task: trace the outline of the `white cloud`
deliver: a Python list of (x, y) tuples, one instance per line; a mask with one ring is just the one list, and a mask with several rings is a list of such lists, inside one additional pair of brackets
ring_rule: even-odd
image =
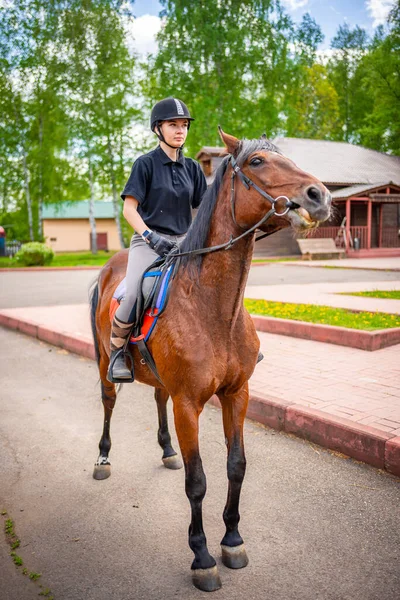
[(309, 2), (309, 0), (282, 0), (282, 4), (290, 11), (294, 11), (300, 8), (302, 8), (306, 6)]
[(366, 6), (367, 10), (373, 20), (373, 27), (377, 27), (377, 26), (385, 23), (388, 15), (390, 11), (394, 4), (394, 0), (366, 0)]
[(156, 16), (147, 14), (130, 21), (127, 26), (128, 32), (128, 43), (130, 48), (140, 55), (145, 55), (148, 53), (155, 53), (157, 50), (157, 43), (155, 37), (161, 27), (161, 19)]

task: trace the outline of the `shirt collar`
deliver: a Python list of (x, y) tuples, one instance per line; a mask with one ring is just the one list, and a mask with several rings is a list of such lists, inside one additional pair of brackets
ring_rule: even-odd
[(157, 152), (162, 163), (163, 164), (179, 164), (183, 166), (185, 163), (185, 158), (182, 151), (179, 151), (178, 156), (178, 158), (176, 162), (171, 160), (169, 156), (165, 153), (161, 147), (162, 146), (158, 146), (157, 148)]

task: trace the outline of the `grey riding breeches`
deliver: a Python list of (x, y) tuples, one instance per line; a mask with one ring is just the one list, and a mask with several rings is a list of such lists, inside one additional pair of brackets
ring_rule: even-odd
[[(116, 312), (118, 319), (126, 323), (134, 322), (135, 318), (133, 311), (138, 295), (138, 287), (144, 272), (150, 265), (160, 257), (142, 238), (139, 234), (134, 234), (131, 239), (128, 260), (126, 275), (126, 294), (125, 298), (121, 303)], [(161, 233), (158, 234), (169, 240), (177, 242), (178, 244), (182, 242), (187, 234), (177, 236), (173, 236)]]

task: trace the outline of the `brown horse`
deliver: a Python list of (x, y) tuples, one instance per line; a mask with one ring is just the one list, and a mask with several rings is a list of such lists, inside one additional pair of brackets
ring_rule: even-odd
[[(330, 216), (331, 200), (329, 192), (315, 177), (304, 172), (263, 137), (258, 140), (241, 141), (221, 131), (221, 136), (230, 154), (220, 166), (213, 184), (206, 193), (196, 218), (180, 248), (181, 253), (222, 244), (235, 237), (240, 238), (227, 249), (208, 254), (183, 257), (175, 278), (167, 307), (159, 319), (148, 345), (155, 361), (162, 385), (141, 361), (137, 348), (133, 348), (136, 380), (154, 387), (159, 419), (158, 441), (163, 450), (163, 460), (166, 467), (174, 469), (182, 466), (172, 446), (168, 428), (166, 408), (168, 397), (172, 397), (175, 426), (185, 468), (185, 490), (191, 506), (191, 521), (189, 529), (189, 545), (193, 552), (192, 575), (194, 585), (202, 590), (213, 591), (221, 586), (215, 560), (208, 552), (202, 521), (202, 502), (206, 492), (206, 480), (199, 452), (198, 421), (205, 404), (215, 393), (221, 402), (227, 450), (228, 495), (223, 515), (226, 531), (221, 543), (223, 563), (232, 569), (246, 566), (248, 561), (242, 538), (238, 532), (240, 494), (246, 466), (243, 439), (243, 427), (249, 397), (248, 382), (255, 368), (259, 349), (259, 341), (251, 318), (243, 306), (244, 292), (253, 252), (255, 234), (241, 235), (259, 223), (274, 204), (272, 199), (285, 197), (292, 209), (275, 208), (280, 215), (274, 214), (259, 228), (268, 233), (290, 226), (297, 231), (313, 228)], [(110, 475), (110, 421), (116, 398), (116, 386), (106, 380), (109, 359), (110, 333), (109, 307), (114, 290), (125, 275), (128, 251), (122, 251), (110, 259), (101, 272), (92, 296), (92, 323), (101, 381), (101, 389), (105, 415), (103, 433), (99, 444), (100, 454), (94, 470), (94, 479), (104, 479)]]

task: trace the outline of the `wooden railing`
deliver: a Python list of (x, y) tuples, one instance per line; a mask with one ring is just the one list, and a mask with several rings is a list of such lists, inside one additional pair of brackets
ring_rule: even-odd
[[(399, 227), (392, 227), (384, 226), (382, 233), (381, 247), (386, 248), (396, 248), (400, 247), (400, 242)], [(353, 243), (355, 238), (359, 238), (359, 245), (360, 249), (367, 249), (368, 241), (368, 226), (351, 226), (350, 230)], [(336, 240), (340, 228), (331, 226), (326, 227), (322, 226), (313, 232), (312, 237), (319, 238), (330, 238)], [(344, 247), (343, 242), (342, 245), (337, 244), (338, 247)]]
[(400, 247), (400, 242), (399, 227), (387, 227), (387, 226), (383, 228), (382, 235), (382, 248), (395, 248)]

